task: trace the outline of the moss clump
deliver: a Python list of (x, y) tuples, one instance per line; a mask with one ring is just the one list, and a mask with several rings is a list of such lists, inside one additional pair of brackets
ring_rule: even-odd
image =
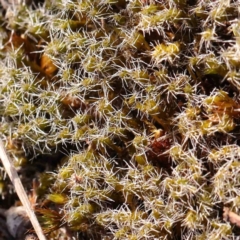
[[(40, 211), (49, 224), (46, 229), (58, 228), (64, 222), (74, 235), (91, 239), (215, 239), (230, 239), (234, 237), (232, 226), (222, 220), (221, 212), (223, 204), (238, 212), (239, 194), (239, 109), (239, 34), (238, 5), (236, 1), (202, 1), (92, 0), (72, 1), (66, 0), (50, 1), (46, 0), (42, 5), (36, 6), (17, 5), (8, 9), (7, 13), (2, 13), (0, 34), (0, 113), (1, 117), (0, 134), (7, 142), (9, 151), (19, 165), (27, 164), (30, 158), (42, 159), (42, 165), (52, 158), (43, 156), (55, 152), (53, 165), (59, 164), (50, 176), (42, 174), (42, 184), (39, 189), (40, 199), (47, 198), (50, 203), (45, 210)], [(55, 211), (59, 217), (50, 221), (51, 214)]]

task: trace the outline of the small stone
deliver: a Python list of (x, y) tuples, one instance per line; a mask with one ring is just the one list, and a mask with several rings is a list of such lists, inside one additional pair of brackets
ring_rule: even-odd
[(0, 239), (3, 240), (13, 240), (13, 239), (9, 233), (8, 230), (5, 220), (6, 219), (4, 219), (0, 217), (0, 227), (1, 225), (0, 232)]
[(26, 234), (31, 228), (31, 224), (26, 212), (23, 206), (20, 206), (16, 207), (12, 207), (8, 209), (5, 213), (7, 227), (9, 232), (14, 238), (19, 239), (24, 239)]

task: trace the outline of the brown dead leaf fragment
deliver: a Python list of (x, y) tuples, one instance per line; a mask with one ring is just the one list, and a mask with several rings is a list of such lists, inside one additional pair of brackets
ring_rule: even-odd
[(34, 43), (29, 38), (22, 34), (23, 35), (20, 35), (14, 32), (15, 33), (11, 33), (9, 37), (9, 41), (6, 47), (8, 48), (12, 48), (12, 46), (15, 50), (21, 48), (24, 50), (24, 54), (28, 57), (30, 61), (35, 61), (36, 57), (36, 52), (35, 54), (36, 48), (36, 47)]
[(235, 213), (231, 211), (230, 210), (229, 208), (225, 207), (224, 206), (223, 213), (223, 218), (225, 221), (229, 221), (232, 224), (237, 225), (235, 226), (240, 227), (240, 216)]
[(86, 106), (77, 96), (72, 96), (74, 95), (67, 94), (67, 95), (63, 97), (62, 102), (65, 106), (68, 106), (73, 109), (78, 109), (85, 110)]
[(57, 67), (54, 64), (51, 58), (45, 54), (43, 54), (41, 58), (41, 68), (45, 73), (48, 77), (52, 78), (56, 72), (57, 71)]

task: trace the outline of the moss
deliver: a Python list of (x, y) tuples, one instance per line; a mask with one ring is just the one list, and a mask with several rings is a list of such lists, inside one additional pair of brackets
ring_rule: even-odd
[[(233, 0), (227, 4), (223, 0), (209, 1), (187, 1), (181, 0), (160, 1), (138, 0), (87, 0), (79, 1), (59, 0), (45, 2), (39, 6), (18, 5), (2, 13), (0, 35), (0, 113), (1, 117), (0, 134), (5, 139), (11, 156), (19, 163), (19, 168), (27, 168), (31, 166), (29, 162), (39, 157), (42, 163), (51, 173), (40, 173), (39, 202), (43, 201), (46, 195), (49, 202), (40, 212), (43, 219), (47, 219), (45, 226), (48, 230), (59, 228), (64, 222), (74, 235), (91, 239), (134, 239), (209, 239), (214, 236), (224, 239), (233, 237), (232, 229), (229, 224), (219, 220), (221, 214), (213, 207), (221, 202), (237, 211), (239, 186), (238, 180), (239, 142), (239, 35), (238, 6)], [(1, 195), (6, 197), (5, 186), (1, 185)], [(62, 161), (63, 153), (67, 157)]]

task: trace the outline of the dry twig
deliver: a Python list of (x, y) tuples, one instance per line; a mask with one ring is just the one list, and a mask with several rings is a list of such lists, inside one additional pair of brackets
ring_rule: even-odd
[(0, 138), (0, 157), (7, 173), (15, 188), (17, 194), (22, 204), (25, 209), (30, 221), (31, 221), (33, 227), (39, 239), (40, 240), (46, 240), (40, 225), (32, 209), (28, 198), (21, 181), (14, 166), (13, 165), (6, 151), (2, 140)]

